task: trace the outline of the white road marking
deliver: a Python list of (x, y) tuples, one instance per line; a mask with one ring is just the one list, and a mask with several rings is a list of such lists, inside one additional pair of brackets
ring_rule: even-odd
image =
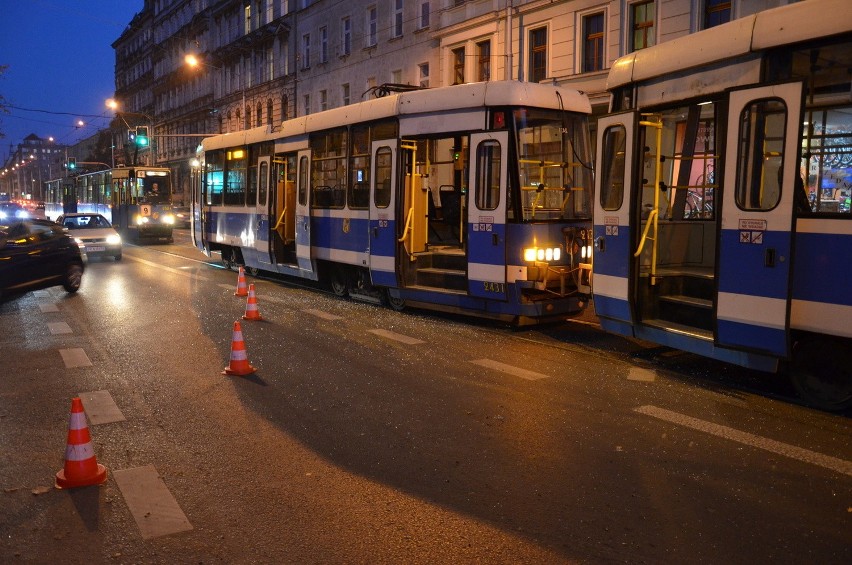
[(303, 309), (302, 311), (325, 320), (331, 321), (343, 319), (342, 317), (321, 310), (315, 309)]
[(546, 378), (550, 378), (550, 376), (533, 371), (487, 359), (472, 360), (471, 363), (506, 373), (528, 380), (538, 380)]
[(631, 367), (627, 376), (627, 380), (633, 381), (646, 382), (654, 382), (656, 378), (656, 372), (651, 370), (644, 369), (637, 367)]
[(425, 341), (387, 330), (381, 329), (373, 329), (368, 332), (409, 345), (423, 344)]
[(127, 420), (123, 414), (115, 403), (109, 392), (105, 390), (79, 393), (78, 395), (81, 399), (90, 424), (95, 425), (123, 421)]
[(66, 368), (88, 367), (93, 365), (91, 361), (82, 348), (71, 348), (69, 349), (60, 349), (59, 352), (62, 358)]
[(42, 313), (46, 313), (59, 312), (59, 309), (56, 303), (40, 303), (38, 306)]
[(186, 516), (156, 470), (152, 465), (142, 467), (114, 471), (113, 476), (140, 530), (143, 540), (194, 529)]
[(66, 322), (59, 321), (61, 322), (51, 322), (47, 324), (49, 329), (50, 333), (54, 335), (65, 334), (70, 334), (74, 332)]
[(852, 462), (823, 454), (725, 426), (709, 422), (654, 406), (647, 405), (633, 409), (637, 412), (666, 421), (733, 441), (803, 462), (819, 466), (852, 477)]

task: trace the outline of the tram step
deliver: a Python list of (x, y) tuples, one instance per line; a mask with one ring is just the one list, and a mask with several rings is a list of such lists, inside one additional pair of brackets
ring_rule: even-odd
[(642, 320), (642, 324), (681, 334), (688, 335), (706, 340), (713, 341), (713, 335), (712, 331), (684, 324), (680, 324), (665, 320), (659, 319), (648, 319)]
[(659, 300), (701, 308), (711, 309), (713, 305), (711, 300), (692, 296), (680, 295), (669, 295), (667, 296), (661, 296)]
[(466, 271), (462, 270), (445, 268), (431, 267), (417, 268), (416, 285), (436, 288), (456, 290), (467, 290), (467, 282)]

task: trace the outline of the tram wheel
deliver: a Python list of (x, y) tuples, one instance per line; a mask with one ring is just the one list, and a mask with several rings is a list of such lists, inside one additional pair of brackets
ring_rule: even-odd
[(248, 274), (252, 276), (253, 277), (257, 277), (261, 270), (255, 267), (249, 267), (245, 270), (247, 270)]
[(222, 258), (222, 262), (227, 269), (232, 270), (236, 270), (237, 264), (237, 258), (235, 250), (229, 247), (222, 249), (221, 254)]
[(816, 408), (828, 411), (842, 411), (852, 406), (852, 354), (847, 343), (842, 343), (838, 340), (825, 337), (810, 337), (795, 342), (793, 349), (793, 360), (789, 372), (793, 386), (805, 401)]
[(334, 294), (339, 297), (346, 297), (348, 294), (348, 287), (346, 273), (340, 269), (334, 269), (330, 276), (330, 286), (333, 293)]
[(403, 311), (406, 307), (406, 303), (403, 298), (395, 297), (391, 295), (389, 290), (385, 292), (386, 301), (388, 306), (395, 311), (399, 312)]

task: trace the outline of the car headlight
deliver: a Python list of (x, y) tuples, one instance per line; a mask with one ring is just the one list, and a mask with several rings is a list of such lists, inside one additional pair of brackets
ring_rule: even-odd
[(175, 218), (172, 214), (167, 214), (162, 217), (162, 219), (163, 223), (168, 224), (174, 224), (175, 222)]
[(76, 244), (77, 243), (79, 245), (83, 245), (84, 243), (82, 239), (77, 237), (76, 237), (74, 238), (73, 238)]
[(541, 262), (542, 261), (559, 261), (561, 258), (561, 246), (553, 247), (539, 248), (537, 247), (525, 248), (523, 253), (524, 261), (529, 263), (537, 261)]
[(106, 243), (112, 245), (116, 245), (121, 243), (121, 237), (117, 234), (112, 234), (106, 237)]
[(0, 219), (6, 219), (7, 217), (7, 216), (6, 212), (0, 211)]

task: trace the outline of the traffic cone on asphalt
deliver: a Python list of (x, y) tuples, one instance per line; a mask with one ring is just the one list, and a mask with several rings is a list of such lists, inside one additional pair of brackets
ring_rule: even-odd
[(234, 325), (232, 341), (230, 361), (228, 366), (223, 370), (223, 374), (234, 376), (245, 376), (253, 373), (257, 370), (248, 362), (242, 334), (240, 322), (235, 320)]
[(261, 320), (263, 319), (259, 312), (255, 292), (255, 286), (252, 282), (249, 286), (247, 304), (245, 313), (242, 317), (242, 319), (249, 320)]
[(238, 281), (237, 288), (235, 292), (235, 296), (247, 296), (247, 292), (245, 272), (243, 266), (239, 267)]
[(56, 488), (72, 488), (100, 484), (106, 481), (107, 475), (107, 469), (102, 465), (97, 463), (88, 428), (85, 412), (80, 398), (76, 397), (72, 399), (72, 406), (69, 421), (64, 468), (56, 473)]

